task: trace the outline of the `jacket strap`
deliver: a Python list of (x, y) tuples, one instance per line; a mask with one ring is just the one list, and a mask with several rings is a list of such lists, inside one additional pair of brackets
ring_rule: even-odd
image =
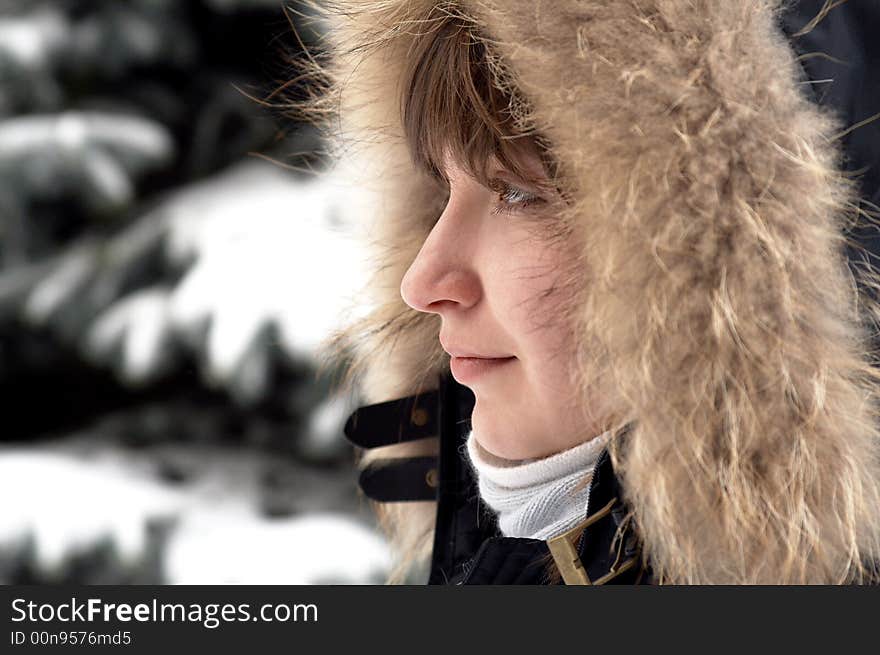
[[(438, 412), (439, 394), (437, 389), (396, 399), (360, 407), (348, 416), (344, 429), (345, 437), (353, 445), (368, 449), (403, 443), (437, 435), (439, 430)], [(380, 502), (425, 501), (436, 500), (439, 481), (437, 456), (403, 457), (375, 460), (360, 472), (358, 481), (360, 488), (367, 497)]]
[(344, 429), (346, 437), (352, 444), (364, 448), (373, 448), (406, 442), (438, 435), (438, 393), (436, 389), (394, 400), (363, 406), (354, 411), (347, 419)]
[(432, 456), (406, 458), (391, 458), (375, 461), (362, 470), (359, 477), (359, 484), (364, 493), (372, 499), (382, 502), (409, 501), (436, 501), (438, 481), (437, 458)]

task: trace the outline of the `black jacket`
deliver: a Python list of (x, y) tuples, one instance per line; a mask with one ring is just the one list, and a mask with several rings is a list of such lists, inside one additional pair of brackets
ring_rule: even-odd
[(372, 448), (436, 435), (440, 436), (440, 457), (415, 457), (397, 460), (393, 464), (369, 466), (360, 473), (360, 486), (366, 496), (381, 502), (438, 501), (432, 560), (428, 584), (545, 584), (549, 582), (547, 567), (556, 565), (565, 578), (577, 580), (578, 572), (569, 573), (563, 561), (567, 559), (576, 569), (580, 564), (587, 577), (579, 582), (626, 584), (651, 582), (650, 566), (643, 566), (638, 540), (626, 519), (626, 510), (607, 449), (601, 453), (589, 489), (590, 514), (583, 519), (590, 524), (576, 529), (569, 557), (561, 540), (557, 542), (562, 550), (554, 557), (545, 540), (501, 536), (493, 513), (481, 499), (464, 450), (474, 401), (473, 393), (449, 375), (442, 380), (438, 390), (359, 408), (347, 420), (345, 430), (347, 438), (358, 447)]

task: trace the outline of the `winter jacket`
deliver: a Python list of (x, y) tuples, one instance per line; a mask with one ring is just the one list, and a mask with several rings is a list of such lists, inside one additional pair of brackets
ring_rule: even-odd
[(595, 270), (607, 272), (603, 284), (585, 290), (592, 312), (589, 339), (600, 345), (614, 387), (637, 417), (601, 457), (590, 490), (590, 513), (568, 544), (501, 536), (462, 458), (473, 396), (449, 375), (447, 358), (438, 343), (439, 317), (419, 316), (400, 299), (399, 284), (437, 214), (436, 190), (413, 169), (402, 141), (395, 83), (413, 26), (439, 3), (416, 0), (349, 1), (325, 9), (334, 61), (328, 70), (334, 106), (334, 132), (372, 194), (362, 211), (376, 255), (376, 276), (369, 281), (370, 312), (346, 334), (367, 403), (349, 418), (346, 433), (362, 454), (361, 486), (401, 548), (430, 555), (430, 584), (546, 583), (544, 564), (550, 558), (567, 584), (614, 583), (846, 582), (861, 561), (871, 575), (880, 537), (877, 392), (871, 312), (877, 310), (872, 278), (864, 263), (880, 255), (880, 239), (864, 214), (855, 227), (846, 221), (861, 200), (880, 204), (880, 122), (860, 124), (880, 112), (880, 5), (871, 0), (778, 2), (774, 0), (558, 0), (459, 0), (447, 4), (470, 15), (491, 40), (555, 147), (554, 155), (582, 182), (577, 199), (589, 224)]
[(569, 583), (614, 584), (651, 583), (650, 568), (640, 557), (638, 538), (625, 519), (626, 510), (607, 449), (600, 456), (590, 484), (589, 507), (595, 508), (580, 526), (576, 527), (568, 550), (563, 537), (554, 541), (560, 551), (552, 552), (545, 540), (502, 536), (494, 515), (480, 497), (472, 470), (462, 455), (474, 399), (471, 391), (448, 374), (443, 379), (438, 390), (359, 408), (348, 417), (344, 432), (351, 443), (361, 448), (375, 448), (422, 438), (440, 433), (440, 457), (412, 457), (371, 465), (362, 470), (359, 479), (360, 488), (367, 497), (382, 503), (436, 500), (437, 514), (428, 584), (544, 584), (548, 582), (547, 562), (550, 557)]

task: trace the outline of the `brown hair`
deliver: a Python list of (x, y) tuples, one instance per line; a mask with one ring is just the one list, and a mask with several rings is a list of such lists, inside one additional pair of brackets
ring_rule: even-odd
[[(529, 124), (531, 109), (484, 36), (475, 28), (470, 17), (443, 7), (435, 7), (425, 22), (427, 29), (411, 42), (401, 84), (401, 116), (410, 156), (414, 164), (436, 179), (444, 181), (443, 167), (446, 156), (457, 162), (476, 180), (488, 186), (486, 165), (493, 156), (502, 166), (531, 186), (561, 192), (558, 165), (550, 153), (551, 149), (546, 137), (536, 132)], [(532, 175), (522, 164), (522, 157), (529, 155), (536, 157), (542, 162), (545, 180)]]

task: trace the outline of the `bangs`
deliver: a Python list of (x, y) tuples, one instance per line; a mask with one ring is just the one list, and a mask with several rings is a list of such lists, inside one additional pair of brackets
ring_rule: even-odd
[(436, 179), (445, 182), (444, 163), (450, 158), (481, 183), (487, 184), (488, 164), (493, 158), (502, 166), (527, 183), (542, 187), (541, 181), (523, 164), (523, 158), (530, 155), (540, 159), (546, 177), (556, 180), (556, 166), (542, 137), (523, 125), (529, 113), (528, 105), (509, 81), (505, 80), (500, 62), (492, 55), (485, 41), (473, 29), (467, 17), (449, 13), (448, 9), (424, 22), (428, 29), (417, 36), (411, 46), (403, 79), (401, 105), (405, 134), (413, 163)]

